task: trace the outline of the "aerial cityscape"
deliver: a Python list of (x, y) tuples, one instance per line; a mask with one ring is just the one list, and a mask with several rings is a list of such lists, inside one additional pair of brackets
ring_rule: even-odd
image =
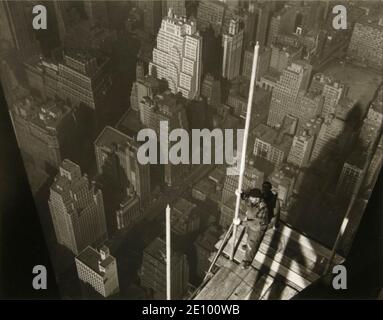
[[(62, 297), (68, 299), (167, 299), (165, 213), (168, 204), (171, 212), (171, 299), (289, 299), (324, 273), (330, 260), (341, 262), (347, 255), (382, 166), (383, 154), (383, 1), (302, 1), (222, 0), (26, 1), (0, 1), (0, 77), (17, 140), (40, 219)], [(255, 50), (257, 61), (242, 189), (263, 188), (265, 182), (270, 183), (279, 205), (280, 223), (266, 231), (250, 269), (260, 274), (251, 286), (238, 283), (225, 293), (217, 291), (221, 281), (236, 282), (228, 264), (232, 244), (225, 242), (225, 234), (229, 234), (235, 212), (239, 175), (228, 173), (227, 153), (238, 160), (241, 147), (238, 135), (245, 126)], [(47, 28), (35, 29), (33, 8), (38, 4), (46, 8)], [(239, 263), (247, 252), (239, 245), (234, 260)], [(243, 226), (239, 226), (238, 243), (249, 237)], [(247, 214), (244, 201), (240, 207), (241, 220)], [(157, 137), (152, 141), (141, 139), (144, 135)], [(249, 278), (253, 277), (252, 271), (242, 270)], [(148, 152), (140, 152), (151, 142)]]

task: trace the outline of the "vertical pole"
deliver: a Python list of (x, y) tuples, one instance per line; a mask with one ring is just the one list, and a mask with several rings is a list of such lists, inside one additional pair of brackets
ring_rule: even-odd
[(233, 221), (233, 227), (232, 245), (231, 260), (235, 259), (234, 258), (235, 248), (235, 242), (237, 234), (237, 229), (240, 222), (239, 215), (240, 199), (240, 193), (242, 189), (243, 180), (243, 176), (245, 169), (245, 165), (247, 144), (251, 115), (255, 83), (257, 67), (259, 50), (259, 46), (258, 41), (254, 48), (254, 53), (253, 60), (251, 77), (247, 108), (243, 142), (241, 153), (241, 158), (239, 174), (238, 185), (236, 196), (237, 196), (236, 200), (235, 215)]
[(169, 203), (166, 208), (166, 282), (167, 286), (166, 290), (167, 294), (167, 300), (171, 300), (171, 235), (170, 214), (170, 208)]

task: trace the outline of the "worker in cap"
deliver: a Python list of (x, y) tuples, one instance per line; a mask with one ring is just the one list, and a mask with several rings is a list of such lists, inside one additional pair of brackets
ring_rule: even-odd
[(268, 207), (264, 199), (262, 191), (258, 188), (254, 188), (247, 192), (242, 192), (241, 195), (242, 200), (246, 201), (246, 216), (242, 223), (246, 226), (247, 240), (245, 255), (244, 259), (242, 262), (242, 266), (244, 269), (248, 268), (251, 264), (259, 248), (265, 233), (267, 229), (268, 223)]
[(268, 208), (268, 214), (269, 212), (268, 220), (269, 228), (274, 228), (274, 229), (278, 228), (280, 216), (280, 203), (278, 198), (278, 194), (274, 191), (273, 192), (272, 184), (268, 181), (264, 181), (262, 185), (262, 192), (264, 199), (265, 202)]

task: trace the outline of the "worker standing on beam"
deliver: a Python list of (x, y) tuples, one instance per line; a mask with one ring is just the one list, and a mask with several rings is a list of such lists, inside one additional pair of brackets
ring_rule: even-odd
[(246, 227), (247, 239), (247, 243), (246, 248), (245, 257), (242, 262), (242, 268), (246, 269), (250, 266), (260, 246), (268, 226), (268, 208), (261, 190), (257, 188), (253, 188), (248, 192), (241, 192), (241, 199), (246, 201), (246, 205), (247, 209), (245, 218), (242, 222)]

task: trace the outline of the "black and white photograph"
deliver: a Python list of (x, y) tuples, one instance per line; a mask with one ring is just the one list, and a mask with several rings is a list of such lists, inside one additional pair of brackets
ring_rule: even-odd
[[(380, 173), (383, 161), (383, 1), (180, 0), (9, 0), (0, 2), (0, 81), (4, 98), (1, 102), (0, 164), (1, 268), (0, 296), (4, 299), (126, 300), (266, 300), (317, 299), (383, 299), (383, 204)], [(200, 309), (199, 314), (224, 313), (221, 309)], [(141, 314), (156, 315), (149, 303)], [(56, 294), (48, 295), (54, 286)], [(24, 287), (34, 293), (30, 297)]]

